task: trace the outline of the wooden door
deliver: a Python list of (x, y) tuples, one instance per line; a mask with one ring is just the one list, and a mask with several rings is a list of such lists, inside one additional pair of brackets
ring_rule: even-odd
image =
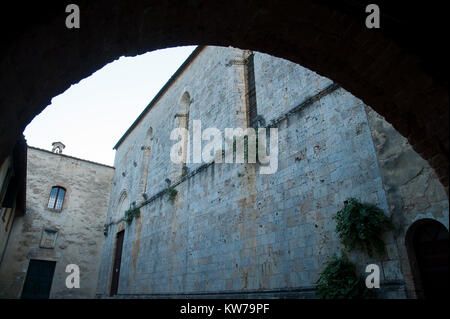
[(36, 260), (30, 260), (24, 285), (22, 292), (21, 299), (47, 299), (49, 298), (56, 262), (52, 261)]
[(112, 296), (117, 294), (118, 290), (119, 280), (120, 274), (120, 270), (122, 253), (124, 236), (124, 230), (117, 233), (116, 243), (116, 247), (114, 259), (113, 271), (112, 278), (110, 295)]

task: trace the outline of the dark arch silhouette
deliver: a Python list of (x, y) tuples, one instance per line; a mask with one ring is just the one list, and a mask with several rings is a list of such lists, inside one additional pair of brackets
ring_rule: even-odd
[(448, 230), (444, 225), (433, 219), (420, 219), (411, 225), (406, 234), (405, 240), (417, 296), (420, 298), (434, 299), (439, 298), (448, 298), (449, 294), (449, 234)]
[(448, 152), (449, 148), (448, 115), (448, 81), (445, 73), (448, 53), (441, 46), (446, 21), (445, 12), (430, 0), (427, 5), (398, 1), (376, 1), (381, 10), (381, 29), (367, 29), (365, 25), (365, 7), (371, 1), (353, 0), (331, 1), (295, 0), (277, 1), (269, 0), (247, 1), (236, 0), (220, 1), (197, 0), (181, 1), (168, 0), (160, 1), (78, 0), (81, 13), (81, 29), (69, 29), (65, 28), (65, 7), (71, 1), (60, 1), (56, 4), (31, 3), (26, 5), (17, 2), (7, 10), (2, 10), (3, 15), (13, 19), (0, 19), (0, 28), (4, 33), (2, 40), (0, 83), (0, 163), (9, 154), (26, 125), (49, 104), (52, 98), (108, 63), (122, 56), (132, 56), (156, 49), (193, 44), (231, 46), (263, 52), (295, 62), (331, 79), (372, 107), (397, 129), (420, 155), (430, 163), (448, 193)]

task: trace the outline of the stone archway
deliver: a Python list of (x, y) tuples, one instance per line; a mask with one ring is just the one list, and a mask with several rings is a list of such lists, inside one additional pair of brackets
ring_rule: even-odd
[(433, 219), (419, 219), (409, 227), (405, 237), (405, 241), (417, 296), (420, 298), (434, 299), (448, 297), (448, 286), (449, 274), (448, 263), (449, 253), (448, 249), (449, 233), (447, 228), (439, 222)]
[[(81, 11), (81, 29), (70, 29), (65, 28), (65, 6), (71, 2), (63, 1), (57, 5), (36, 3), (25, 6), (18, 4), (4, 13), (15, 19), (13, 25), (8, 21), (1, 20), (1, 30), (8, 30), (3, 39), (4, 49), (0, 55), (0, 163), (10, 153), (14, 144), (26, 126), (54, 97), (108, 63), (122, 56), (131, 56), (166, 47), (195, 44), (231, 46), (263, 52), (295, 62), (331, 79), (372, 107), (408, 139), (413, 148), (431, 164), (448, 193), (448, 157), (449, 143), (448, 120), (448, 82), (444, 75), (447, 54), (436, 40), (443, 29), (438, 23), (447, 21), (440, 17), (427, 17), (427, 7), (401, 4), (396, 7), (387, 1), (378, 1), (382, 15), (382, 29), (366, 29), (364, 21), (366, 1), (332, 1), (294, 0), (281, 3), (269, 0), (249, 1), (212, 1), (202, 0), (180, 1), (158, 1), (140, 0), (134, 1), (102, 0), (94, 1), (78, 0)], [(444, 14), (445, 10), (435, 9), (434, 14)]]

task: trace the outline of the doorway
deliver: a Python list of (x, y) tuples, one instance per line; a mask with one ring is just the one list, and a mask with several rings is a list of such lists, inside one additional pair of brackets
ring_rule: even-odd
[(51, 287), (56, 263), (55, 261), (35, 260), (30, 260), (25, 281), (21, 297), (23, 299), (48, 299), (50, 294)]
[(448, 290), (449, 286), (449, 248), (448, 244), (449, 233), (445, 226), (438, 222), (430, 219), (419, 221), (412, 225), (408, 231), (407, 236), (408, 251), (416, 286), (416, 289), (419, 297), (428, 299), (445, 298), (449, 296)]
[(117, 294), (118, 290), (120, 271), (122, 253), (124, 236), (124, 230), (123, 230), (119, 232), (118, 231), (116, 238), (116, 246), (113, 264), (113, 269), (111, 287), (110, 296), (113, 296)]

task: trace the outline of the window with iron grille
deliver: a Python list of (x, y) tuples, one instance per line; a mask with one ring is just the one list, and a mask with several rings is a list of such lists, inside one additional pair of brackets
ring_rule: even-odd
[(48, 203), (48, 208), (51, 209), (58, 210), (62, 210), (62, 208), (66, 191), (64, 188), (58, 186), (54, 186), (51, 191)]

